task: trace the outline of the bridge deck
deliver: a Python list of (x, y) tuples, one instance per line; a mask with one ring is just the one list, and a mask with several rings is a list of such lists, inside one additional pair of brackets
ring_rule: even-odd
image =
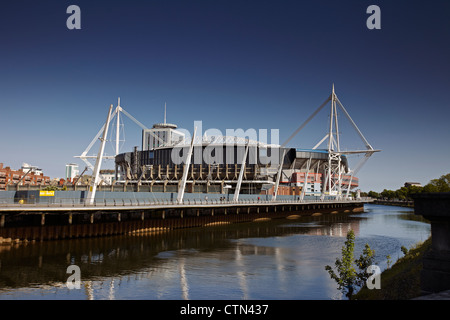
[(149, 202), (136, 200), (132, 201), (130, 200), (118, 201), (114, 203), (108, 202), (98, 202), (92, 205), (75, 203), (70, 204), (64, 203), (12, 204), (0, 204), (0, 213), (5, 212), (40, 212), (47, 211), (45, 212), (65, 211), (69, 212), (74, 211), (97, 211), (140, 210), (178, 209), (213, 208), (252, 207), (263, 206), (295, 205), (324, 204), (349, 204), (368, 203), (373, 201), (365, 199), (363, 200), (342, 200), (290, 201), (286, 200), (280, 201), (262, 201), (252, 200), (235, 202), (229, 201), (210, 201), (188, 200), (181, 204), (171, 201)]
[(0, 205), (0, 242), (18, 243), (22, 241), (38, 241), (115, 235), (165, 231), (174, 229), (183, 228), (211, 226), (221, 224), (261, 221), (282, 218), (298, 218), (302, 216), (317, 216), (325, 214), (352, 213), (364, 212), (363, 205), (368, 202), (359, 200), (343, 201), (262, 201), (253, 200), (235, 202), (221, 201), (188, 201), (182, 204), (177, 204), (170, 201), (163, 201), (156, 203), (145, 203), (134, 200), (134, 204), (120, 201), (112, 205), (107, 203), (96, 203), (96, 205), (72, 204), (6, 204)]

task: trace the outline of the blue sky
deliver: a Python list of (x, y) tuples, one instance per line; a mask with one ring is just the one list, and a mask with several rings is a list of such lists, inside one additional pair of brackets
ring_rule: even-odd
[[(0, 162), (17, 169), (24, 162), (41, 167), (51, 178), (64, 176), (65, 164), (75, 162), (84, 167), (82, 162), (74, 157), (84, 150), (103, 124), (110, 104), (116, 105), (120, 96), (122, 107), (147, 126), (163, 121), (164, 102), (167, 102), (167, 121), (192, 131), (195, 120), (203, 120), (203, 128), (232, 129), (280, 129), (280, 143), (287, 139), (328, 96), (334, 82), (337, 95), (372, 146), (383, 151), (372, 156), (358, 174), (362, 191), (400, 188), (407, 181), (427, 182), (449, 172), (450, 56), (450, 3), (446, 1), (236, 1), (200, 1), (194, 0), (132, 1), (36, 1), (20, 0), (2, 2), (0, 25), (0, 107), (2, 135), (0, 142)], [(327, 133), (328, 106), (288, 144), (293, 147), (311, 148)], [(141, 128), (124, 119), (125, 137), (124, 152), (141, 145)], [(341, 116), (343, 148), (363, 148), (355, 134)], [(73, 3), (81, 8), (81, 30), (68, 30), (66, 8)], [(381, 30), (368, 30), (366, 8), (374, 3), (381, 8)], [(92, 155), (98, 151), (97, 144), (92, 150)]]

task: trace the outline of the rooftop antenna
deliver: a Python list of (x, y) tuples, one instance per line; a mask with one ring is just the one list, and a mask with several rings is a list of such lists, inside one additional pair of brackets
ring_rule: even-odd
[(166, 104), (168, 103), (165, 102), (164, 118), (164, 124), (166, 124)]

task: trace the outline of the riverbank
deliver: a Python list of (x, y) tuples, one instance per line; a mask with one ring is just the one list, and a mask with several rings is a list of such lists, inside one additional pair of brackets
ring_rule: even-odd
[(387, 200), (383, 200), (377, 199), (372, 202), (374, 204), (383, 205), (394, 206), (405, 207), (414, 208), (414, 201), (403, 201)]
[(420, 279), (420, 275), (423, 264), (423, 256), (431, 247), (431, 238), (422, 243), (417, 244), (417, 245), (409, 250), (405, 256), (401, 258), (390, 268), (384, 271), (381, 275), (381, 289), (377, 290), (370, 290), (365, 287), (361, 289), (358, 293), (353, 296), (353, 300), (407, 300), (419, 297), (421, 296)]

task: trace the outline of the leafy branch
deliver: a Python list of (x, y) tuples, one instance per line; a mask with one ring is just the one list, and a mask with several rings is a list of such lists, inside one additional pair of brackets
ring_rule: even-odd
[(350, 230), (347, 235), (347, 239), (342, 249), (342, 259), (336, 259), (335, 266), (335, 270), (329, 265), (325, 266), (325, 270), (329, 273), (331, 278), (336, 281), (338, 285), (338, 289), (345, 293), (350, 300), (356, 287), (360, 287), (365, 284), (370, 275), (367, 271), (367, 268), (374, 263), (374, 257), (375, 251), (371, 249), (369, 245), (366, 244), (362, 254), (358, 259), (354, 259), (355, 234), (353, 230)]

